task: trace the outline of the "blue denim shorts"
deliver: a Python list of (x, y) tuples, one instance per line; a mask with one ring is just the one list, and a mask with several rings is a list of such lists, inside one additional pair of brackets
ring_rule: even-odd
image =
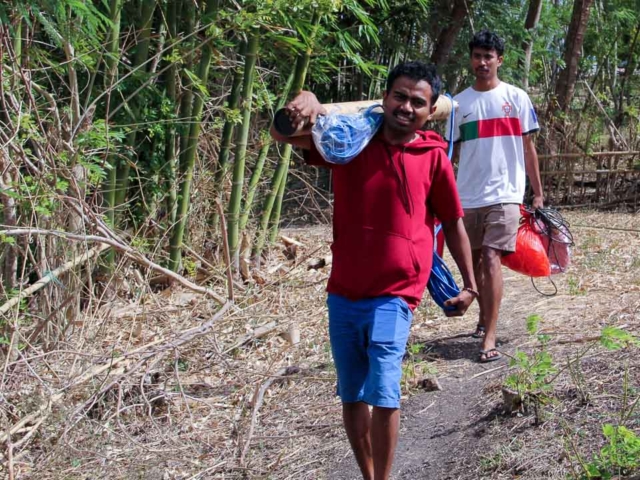
[(329, 294), (327, 302), (329, 313), (329, 332), (332, 351), (338, 377), (337, 392), (343, 403), (362, 402), (375, 406), (390, 408), (400, 408), (400, 384), (402, 373), (402, 360), (404, 356), (412, 319), (412, 313), (406, 302), (401, 298), (388, 296), (352, 301), (336, 294)]

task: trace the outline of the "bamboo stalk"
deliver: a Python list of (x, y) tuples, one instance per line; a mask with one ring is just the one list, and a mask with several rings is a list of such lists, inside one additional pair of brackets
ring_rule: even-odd
[(234, 301), (233, 284), (233, 275), (230, 255), (227, 237), (226, 226), (224, 212), (224, 208), (220, 200), (216, 200), (215, 206), (219, 210), (219, 214), (221, 233), (223, 244), (223, 251), (226, 270), (227, 281), (228, 297), (230, 301)]
[(259, 263), (260, 257), (262, 253), (269, 228), (269, 222), (275, 201), (291, 157), (292, 147), (290, 144), (285, 144), (277, 167), (273, 174), (269, 191), (264, 201), (260, 223), (258, 230), (258, 235), (252, 251), (252, 257), (257, 266)]
[(278, 233), (284, 194), (286, 187), (286, 183), (289, 167), (289, 160), (287, 160), (284, 165), (284, 173), (279, 185), (278, 192), (276, 198), (274, 211), (272, 213), (270, 221), (270, 236), (269, 240), (271, 244), (276, 242)]
[[(193, 63), (193, 53), (189, 52), (184, 58), (184, 65), (182, 71), (182, 83), (184, 91), (182, 95), (180, 107), (180, 114), (179, 116), (181, 124), (179, 128), (180, 134), (180, 150), (181, 154), (187, 149), (192, 117), (193, 89), (193, 84), (191, 78), (187, 72), (191, 71)], [(194, 25), (195, 13), (194, 2), (190, 2), (183, 3), (182, 18), (184, 21), (184, 36), (190, 36), (194, 31), (195, 23)]]
[[(151, 33), (151, 27), (153, 16), (156, 6), (156, 0), (143, 0), (141, 20), (139, 30), (139, 41), (137, 45), (132, 68), (136, 70), (140, 68), (147, 63), (149, 56), (149, 49)], [(124, 161), (119, 167), (116, 176), (115, 202), (116, 209), (126, 201), (131, 161)], [(135, 129), (127, 135), (126, 144), (131, 151), (136, 151), (137, 147), (137, 129)], [(134, 122), (139, 123), (140, 103), (137, 99), (133, 99), (131, 109), (132, 117)]]
[(237, 132), (232, 189), (231, 196), (229, 203), (227, 225), (229, 246), (232, 262), (237, 266), (238, 262), (239, 242), (239, 217), (242, 194), (244, 183), (244, 174), (246, 154), (250, 126), (254, 75), (256, 59), (260, 41), (260, 37), (257, 33), (248, 39), (246, 53), (242, 93), (243, 99), (243, 115), (242, 128)]
[[(305, 82), (315, 38), (319, 24), (320, 18), (316, 11), (312, 20), (313, 30), (310, 36), (306, 51), (301, 55), (297, 59), (292, 88), (293, 95), (297, 95), (301, 91)], [(287, 156), (283, 156), (280, 160), (280, 167), (283, 171), (282, 176), (277, 191), (277, 195), (275, 201), (274, 209), (271, 213), (271, 228), (270, 241), (273, 243), (277, 237), (279, 222), (288, 173), (291, 151), (291, 149), (284, 149)]]
[[(348, 102), (323, 104), (323, 107), (327, 110), (327, 114), (355, 114), (374, 106), (378, 105), (382, 105), (382, 99), (377, 100), (372, 100)], [(310, 135), (312, 126), (305, 123), (297, 129), (293, 128), (290, 123), (289, 117), (284, 109), (279, 109), (274, 118), (274, 127), (280, 134), (291, 137)], [(429, 121), (449, 120), (452, 109), (452, 104), (454, 109), (458, 108), (457, 102), (452, 103), (451, 99), (441, 94), (435, 104), (436, 109), (435, 113), (428, 118)]]
[[(123, 0), (111, 0), (110, 5), (110, 18), (112, 26), (108, 34), (106, 62), (105, 89), (111, 91), (115, 84), (117, 75), (121, 13)], [(107, 209), (106, 215), (111, 225), (114, 225), (115, 217), (115, 207), (117, 170), (119, 162), (116, 155), (110, 154), (108, 160), (110, 167), (105, 187), (104, 198)], [(108, 104), (112, 105), (110, 93)]]
[[(255, 194), (264, 166), (268, 154), (273, 142), (267, 130), (262, 133), (265, 142), (260, 151), (250, 180), (246, 197), (240, 220), (240, 232), (244, 232), (252, 207)], [(277, 109), (282, 109), (287, 100), (294, 76), (292, 71), (288, 79), (277, 106)]]
[[(165, 162), (164, 169), (166, 173), (166, 184), (169, 190), (169, 194), (167, 200), (167, 209), (170, 225), (174, 225), (176, 219), (177, 205), (177, 197), (176, 174), (177, 165), (176, 152), (176, 128), (174, 122), (169, 122), (165, 129), (166, 134), (164, 157)], [(169, 44), (167, 55), (171, 59), (174, 51), (177, 33), (177, 0), (169, 0), (167, 7), (166, 22), (167, 20), (167, 32)], [(171, 65), (169, 69), (166, 73), (165, 88), (167, 97), (170, 101), (175, 112), (177, 87), (176, 82), (178, 71), (176, 63), (170, 59)]]
[[(180, 165), (181, 179), (178, 204), (176, 215), (176, 221), (173, 225), (170, 243), (170, 255), (169, 268), (175, 272), (180, 268), (182, 251), (182, 245), (185, 229), (187, 224), (190, 201), (190, 193), (197, 150), (198, 141), (200, 134), (202, 121), (201, 117), (205, 100), (204, 96), (201, 92), (194, 100), (192, 110), (193, 123), (190, 128), (185, 150), (181, 152)], [(204, 44), (198, 71), (199, 80), (203, 85), (207, 84), (211, 62), (213, 54), (210, 44)], [(217, 8), (217, 0), (207, 0), (206, 16), (212, 16)]]
[[(273, 226), (271, 237), (276, 238), (282, 203), (292, 149), (291, 144), (286, 144), (279, 159), (278, 166), (272, 178), (271, 189), (265, 200), (257, 239), (254, 245), (252, 256), (258, 265), (269, 229), (270, 219)], [(313, 30), (309, 40), (306, 51), (297, 57), (294, 73), (293, 83), (291, 89), (293, 95), (297, 95), (301, 91), (305, 81), (312, 51), (312, 49), (320, 19), (316, 11), (312, 20)]]
[[(222, 179), (223, 179), (230, 155), (235, 123), (229, 119), (226, 119), (223, 129), (219, 154), (217, 169), (215, 178), (217, 186)], [(229, 95), (227, 107), (230, 111), (238, 109), (243, 77), (243, 70), (237, 69), (234, 73), (231, 90)], [(240, 56), (244, 56), (246, 45), (244, 41), (239, 50)]]
[[(214, 198), (218, 200), (224, 189), (224, 182), (226, 177), (231, 149), (232, 141), (235, 128), (235, 124), (231, 119), (227, 118), (223, 127), (217, 165), (214, 180)], [(239, 67), (234, 73), (233, 77), (231, 90), (228, 98), (227, 107), (228, 111), (233, 111), (238, 108), (242, 84), (243, 72)], [(215, 208), (209, 223), (212, 228), (216, 229), (220, 222), (218, 215), (219, 211)], [(239, 50), (240, 56), (244, 56), (245, 52), (246, 43), (242, 42)]]

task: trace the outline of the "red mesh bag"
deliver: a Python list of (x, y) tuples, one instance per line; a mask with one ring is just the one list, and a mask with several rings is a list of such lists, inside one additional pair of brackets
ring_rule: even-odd
[(508, 268), (519, 273), (532, 277), (545, 277), (550, 276), (551, 272), (550, 264), (543, 241), (542, 236), (534, 221), (532, 214), (521, 207), (521, 224), (518, 229), (516, 245), (516, 252), (501, 257), (501, 263)]
[(551, 228), (550, 234), (543, 234), (542, 237), (544, 247), (550, 262), (551, 274), (565, 273), (570, 263), (572, 238), (567, 226), (561, 225), (560, 226)]

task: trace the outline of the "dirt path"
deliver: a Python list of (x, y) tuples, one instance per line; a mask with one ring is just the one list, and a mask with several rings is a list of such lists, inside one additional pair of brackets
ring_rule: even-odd
[[(442, 391), (416, 394), (403, 403), (400, 438), (393, 470), (392, 478), (398, 480), (439, 479), (479, 479), (478, 466), (484, 456), (488, 456), (492, 439), (491, 431), (499, 429), (499, 417), (502, 413), (500, 381), (506, 369), (507, 359), (482, 365), (476, 362), (480, 341), (460, 334), (434, 341), (433, 336), (418, 330), (413, 333), (425, 341), (424, 350), (438, 359), (438, 370), (444, 369), (444, 373), (438, 375)], [(511, 354), (518, 343), (526, 337), (525, 330), (526, 307), (555, 301), (543, 297), (534, 290), (529, 279), (506, 271), (505, 285), (506, 293), (499, 323), (499, 340), (502, 351)], [(359, 471), (345, 443), (345, 453), (341, 460), (327, 470), (327, 478), (343, 480), (361, 479)], [(477, 313), (475, 309), (462, 320), (452, 321), (446, 331), (470, 332), (473, 328)]]

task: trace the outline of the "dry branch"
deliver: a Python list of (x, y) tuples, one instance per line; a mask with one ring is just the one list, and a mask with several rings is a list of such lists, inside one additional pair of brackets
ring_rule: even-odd
[(274, 321), (256, 328), (251, 334), (244, 335), (236, 340), (232, 346), (226, 349), (223, 353), (227, 353), (232, 351), (252, 341), (260, 338), (265, 336), (278, 328), (278, 324)]
[(20, 292), (20, 294), (11, 299), (0, 307), (0, 314), (4, 314), (16, 305), (23, 299), (31, 295), (44, 287), (52, 281), (68, 271), (96, 256), (111, 246), (103, 244), (93, 248), (74, 260), (67, 262), (61, 266), (41, 278), (32, 285)]
[(93, 235), (81, 235), (60, 231), (39, 229), (21, 228), (2, 231), (2, 235), (9, 236), (32, 235), (42, 235), (51, 236), (88, 243), (100, 243), (107, 244), (121, 252), (130, 259), (162, 274), (176, 281), (185, 287), (193, 291), (207, 295), (223, 306), (227, 301), (211, 290), (207, 288), (199, 286), (180, 275), (153, 262), (131, 247), (110, 238)]
[[(614, 121), (611, 119), (599, 98), (593, 91), (590, 86), (588, 82), (583, 80), (582, 82), (585, 86), (595, 101), (601, 112), (606, 119), (608, 127), (611, 133), (612, 140), (618, 145), (615, 146), (623, 145), (628, 151), (629, 147), (627, 141), (617, 128)], [(616, 134), (618, 138), (616, 140)]]
[(253, 437), (253, 433), (257, 422), (257, 414), (263, 402), (265, 393), (274, 381), (281, 379), (281, 377), (299, 372), (299, 368), (294, 366), (283, 368), (277, 371), (274, 376), (269, 378), (259, 386), (254, 395), (253, 402), (253, 406), (250, 427), (242, 450), (240, 456), (240, 464), (244, 466), (244, 460), (249, 449)]

